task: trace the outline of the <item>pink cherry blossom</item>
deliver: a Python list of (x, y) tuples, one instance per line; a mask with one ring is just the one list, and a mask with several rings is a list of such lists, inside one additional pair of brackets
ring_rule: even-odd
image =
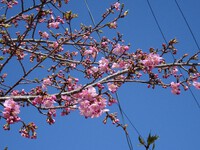
[(78, 109), (80, 110), (80, 114), (86, 117), (86, 118), (90, 117), (91, 118), (98, 117), (107, 110), (105, 109), (107, 102), (106, 104), (106, 99), (96, 93), (96, 89), (94, 87), (90, 87), (82, 91), (82, 93), (81, 93), (79, 98), (80, 100)]
[(36, 127), (35, 123), (32, 122), (27, 125), (22, 127), (19, 132), (22, 134), (20, 135), (26, 138), (36, 139), (37, 137), (36, 131), (35, 130), (37, 129), (37, 125)]
[(47, 108), (49, 107), (53, 107), (56, 99), (56, 96), (54, 95), (50, 96), (47, 96), (47, 97), (43, 99), (43, 106)]
[(90, 69), (95, 73), (98, 72), (98, 67), (94, 66)]
[(193, 85), (196, 89), (200, 90), (200, 82), (194, 81), (193, 80)]
[(55, 50), (59, 45), (58, 42), (54, 42), (52, 46)]
[(90, 55), (94, 58), (95, 58), (98, 53), (99, 50), (95, 47), (91, 46), (90, 47), (89, 49), (84, 51), (83, 55), (85, 56)]
[(2, 0), (1, 3), (3, 3), (7, 4), (8, 8), (12, 8), (14, 6), (12, 5), (17, 5), (18, 3), (18, 1), (14, 0), (9, 1), (9, 2), (6, 0)]
[(113, 21), (115, 22), (111, 22), (109, 25), (109, 28), (114, 29), (118, 28), (117, 27), (117, 22)]
[(171, 92), (174, 94), (179, 95), (180, 93), (180, 83), (176, 83), (172, 82), (171, 82), (170, 86), (171, 84), (171, 90), (172, 88)]
[(108, 68), (109, 62), (109, 60), (103, 57), (100, 61), (99, 59), (99, 65), (100, 71), (104, 72), (108, 71), (109, 67)]
[(2, 76), (2, 78), (6, 78), (7, 77), (7, 73), (4, 73)]
[(48, 39), (49, 38), (49, 34), (47, 32), (43, 32), (41, 36), (43, 37), (41, 38), (45, 38)]
[(118, 86), (113, 83), (107, 83), (108, 89), (110, 91), (113, 93), (115, 93), (117, 91), (118, 87)]
[(33, 105), (37, 105), (37, 104), (41, 105), (43, 102), (43, 97), (41, 96), (37, 96), (39, 97), (34, 98), (33, 102), (32, 100)]
[(59, 27), (60, 22), (56, 21), (58, 22), (53, 22), (49, 23), (49, 28), (53, 28), (58, 29)]
[(120, 65), (117, 63), (113, 63), (112, 66), (113, 70), (115, 68), (120, 68)]
[(117, 101), (116, 99), (110, 99), (108, 103), (109, 107), (110, 106), (114, 104), (118, 102)]
[(92, 101), (88, 100), (84, 100), (80, 102), (79, 111), (80, 109), (80, 114), (86, 117), (86, 118), (90, 117), (91, 118), (98, 117), (103, 114), (106, 110), (107, 112), (107, 109), (105, 109), (106, 105), (106, 99), (103, 98), (99, 96), (99, 97), (93, 99)]
[(44, 89), (48, 88), (46, 87), (52, 84), (52, 81), (48, 78), (46, 79), (44, 79), (42, 84), (42, 88)]
[(120, 54), (120, 55), (129, 50), (129, 46), (122, 46), (119, 44), (118, 43), (114, 49), (113, 48), (113, 53), (117, 55)]
[(120, 9), (120, 4), (121, 3), (117, 2), (113, 4), (116, 10), (119, 11)]
[(173, 67), (172, 72), (173, 75), (177, 75), (178, 70), (177, 67)]
[(152, 70), (155, 66), (160, 64), (163, 60), (164, 59), (157, 54), (151, 53), (147, 55), (145, 59), (141, 61), (144, 65), (145, 66), (149, 69), (147, 70)]
[(33, 105), (42, 105), (44, 107), (48, 108), (49, 107), (53, 107), (56, 100), (57, 99), (55, 95), (47, 96), (48, 95), (44, 96), (39, 96), (37, 97), (32, 101)]
[(59, 16), (57, 16), (56, 21), (60, 22), (60, 23), (64, 24), (64, 20)]
[(96, 93), (96, 89), (94, 87), (90, 86), (91, 87), (87, 87), (89, 88), (84, 90), (83, 91), (81, 94), (83, 99), (91, 100), (99, 94)]
[(3, 112), (3, 116), (6, 118), (6, 122), (9, 124), (12, 124), (21, 120), (20, 119), (18, 116), (18, 115), (20, 112), (20, 107), (18, 103), (16, 103), (13, 99), (9, 99), (4, 102), (4, 107), (5, 107)]
[(108, 42), (102, 42), (101, 45), (103, 48), (106, 48), (108, 44)]
[(122, 54), (123, 52), (122, 46), (119, 44), (118, 43), (114, 49), (113, 48), (113, 53), (116, 54)]
[(67, 4), (70, 0), (65, 0), (63, 1)]

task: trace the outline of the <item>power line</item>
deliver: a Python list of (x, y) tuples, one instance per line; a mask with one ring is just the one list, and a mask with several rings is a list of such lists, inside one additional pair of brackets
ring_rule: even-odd
[[(190, 26), (181, 8), (178, 2), (176, 1), (178, 0), (175, 0), (175, 2), (184, 20), (189, 30), (196, 45), (198, 49), (199, 51), (200, 49), (200, 48), (196, 39)], [(200, 105), (198, 101), (195, 96), (190, 87), (189, 86), (189, 90), (198, 107), (200, 110)], [(184, 75), (183, 78), (185, 79)]]
[[(167, 43), (167, 41), (161, 28), (156, 17), (149, 1), (150, 0), (147, 0), (147, 2), (153, 16), (159, 30), (165, 42)], [(186, 19), (183, 14), (183, 13), (180, 8), (177, 2), (177, 7), (178, 5), (180, 12), (181, 10), (181, 14), (183, 15), (184, 20), (185, 20), (188, 27), (197, 46), (199, 49), (199, 46), (193, 33)], [(194, 94), (190, 87), (188, 87), (191, 94), (195, 102), (199, 109), (200, 109), (200, 104)], [(179, 69), (180, 73), (181, 73), (184, 80), (185, 80), (184, 73), (183, 75), (182, 70)], [(173, 54), (171, 53), (172, 56), (175, 61), (175, 58)]]
[(165, 42), (166, 44), (167, 42), (167, 41), (161, 28), (155, 15), (150, 3), (149, 0), (147, 0), (148, 5), (150, 9), (155, 21), (160, 32)]
[[(88, 0), (84, 0), (86, 6), (90, 17), (94, 26), (96, 26), (96, 24), (93, 16), (90, 9), (88, 4), (87, 1)], [(99, 39), (101, 40), (101, 37), (98, 31), (96, 31)]]
[[(125, 112), (122, 108), (121, 106), (117, 92), (116, 93), (116, 98), (118, 103), (118, 107), (120, 111), (121, 117), (122, 115), (122, 121), (124, 125), (125, 123), (124, 115), (128, 121), (133, 128), (136, 132), (138, 135), (139, 136), (143, 139), (144, 139), (144, 138), (136, 127)], [(129, 139), (131, 138), (129, 137), (128, 137)], [(130, 142), (131, 146), (132, 146), (132, 145)], [(148, 149), (151, 150), (151, 148)]]
[(189, 30), (196, 45), (198, 49), (199, 51), (200, 49), (200, 48), (196, 39), (190, 26), (181, 8), (178, 2), (176, 1), (178, 0), (175, 0), (175, 2), (184, 20)]
[[(120, 113), (120, 116), (121, 114), (123, 124), (125, 124), (125, 121), (123, 113), (124, 111), (122, 109), (119, 99), (117, 92), (115, 93), (116, 97), (118, 104), (117, 102)], [(130, 136), (126, 134), (126, 139), (130, 150), (133, 150), (133, 148)], [(137, 129), (137, 131), (138, 131), (138, 130)]]

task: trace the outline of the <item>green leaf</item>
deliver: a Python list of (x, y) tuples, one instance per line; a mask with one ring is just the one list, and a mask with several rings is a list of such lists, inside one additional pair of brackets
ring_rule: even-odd
[(103, 31), (102, 30), (98, 30), (99, 33), (103, 33)]
[(39, 79), (37, 78), (33, 79), (38, 83), (39, 83)]
[(145, 145), (145, 142), (144, 141), (141, 137), (140, 135), (138, 138), (138, 139), (141, 145)]
[(124, 8), (124, 3), (123, 4), (122, 2), (121, 7)]
[(154, 142), (160, 137), (156, 135), (152, 136), (151, 137), (151, 133), (150, 133), (147, 140), (148, 145), (150, 145), (154, 143)]
[(71, 19), (72, 11), (67, 11), (64, 15), (66, 20), (70, 20)]
[(0, 61), (4, 60), (4, 57), (2, 56), (0, 56)]

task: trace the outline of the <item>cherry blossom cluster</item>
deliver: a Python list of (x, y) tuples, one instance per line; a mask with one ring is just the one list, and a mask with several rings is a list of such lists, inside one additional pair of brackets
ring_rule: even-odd
[(3, 105), (4, 105), (3, 117), (5, 118), (8, 125), (4, 126), (4, 130), (5, 128), (6, 130), (10, 128), (7, 128), (9, 124), (13, 124), (21, 120), (19, 116), (18, 115), (20, 112), (20, 105), (12, 99), (9, 99), (5, 101)]
[(177, 83), (171, 82), (171, 88), (172, 88), (171, 92), (174, 94), (175, 94), (179, 95), (180, 93), (180, 83)]
[(28, 125), (24, 125), (20, 130), (19, 132), (22, 134), (20, 135), (26, 138), (36, 139), (37, 135), (35, 129), (36, 131), (37, 127), (33, 122), (29, 123)]
[(1, 0), (1, 3), (7, 4), (8, 8), (12, 8), (14, 6), (12, 5), (17, 5), (18, 3), (18, 1), (14, 0), (8, 0), (10, 1), (6, 0)]
[(94, 87), (90, 87), (87, 89), (82, 91), (81, 93), (80, 106), (77, 108), (80, 110), (80, 114), (86, 117), (86, 118), (91, 117), (91, 118), (98, 117), (103, 113), (109, 111), (108, 109), (105, 109), (107, 104), (106, 99), (96, 93), (96, 89)]

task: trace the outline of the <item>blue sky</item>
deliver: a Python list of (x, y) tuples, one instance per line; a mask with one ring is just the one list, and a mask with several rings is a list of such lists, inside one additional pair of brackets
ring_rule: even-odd
[[(122, 86), (118, 93), (122, 107), (125, 112), (143, 137), (147, 137), (149, 132), (159, 135), (159, 139), (156, 143), (156, 149), (169, 150), (180, 150), (199, 149), (200, 119), (200, 110), (196, 104), (190, 92), (183, 92), (178, 96), (171, 94), (170, 89), (164, 89), (160, 88), (152, 89), (148, 89), (146, 85), (140, 84), (129, 83)], [(0, 150), (7, 146), (10, 150), (23, 149), (36, 150), (34, 149), (63, 150), (78, 150), (82, 149), (89, 150), (108, 150), (112, 149), (119, 150), (126, 150), (128, 147), (124, 133), (121, 128), (117, 128), (109, 122), (105, 125), (102, 123), (103, 117), (95, 119), (86, 119), (75, 112), (66, 117), (57, 116), (55, 125), (50, 126), (45, 122), (46, 118), (38, 114), (36, 110), (32, 109), (24, 109), (20, 117), (27, 121), (34, 121), (38, 126), (38, 138), (35, 140), (25, 139), (18, 134), (19, 125), (13, 125), (11, 131), (5, 131), (0, 128)], [(119, 21), (117, 30), (124, 34), (125, 43), (131, 43), (131, 51), (135, 51), (138, 47), (147, 52), (150, 47), (159, 48), (164, 41), (160, 33), (149, 8), (146, 0), (124, 0), (125, 8), (129, 10), (128, 17)], [(176, 46), (178, 50), (177, 58), (185, 53), (193, 54), (198, 50), (186, 25), (178, 9), (174, 0), (158, 0), (150, 1), (152, 7), (165, 36), (168, 41), (173, 38), (177, 38), (179, 42)], [(200, 1), (196, 0), (187, 1), (179, 0), (179, 4), (199, 44), (200, 44), (200, 23), (199, 19), (200, 9)], [(91, 24), (87, 10), (83, 0), (78, 2), (71, 0), (70, 5), (65, 8), (79, 14), (79, 21), (87, 24)], [(87, 0), (96, 22), (98, 21), (99, 17), (110, 4), (115, 1), (109, 0), (105, 1), (97, 0), (98, 1)], [(128, 130), (135, 150), (141, 150), (145, 148), (138, 146), (138, 133), (131, 127), (130, 123), (126, 120), (128, 126)], [(200, 102), (200, 96), (199, 91), (191, 88), (197, 100)], [(118, 111), (116, 105), (110, 110)], [(3, 125), (4, 121), (0, 121), (0, 125)]]

